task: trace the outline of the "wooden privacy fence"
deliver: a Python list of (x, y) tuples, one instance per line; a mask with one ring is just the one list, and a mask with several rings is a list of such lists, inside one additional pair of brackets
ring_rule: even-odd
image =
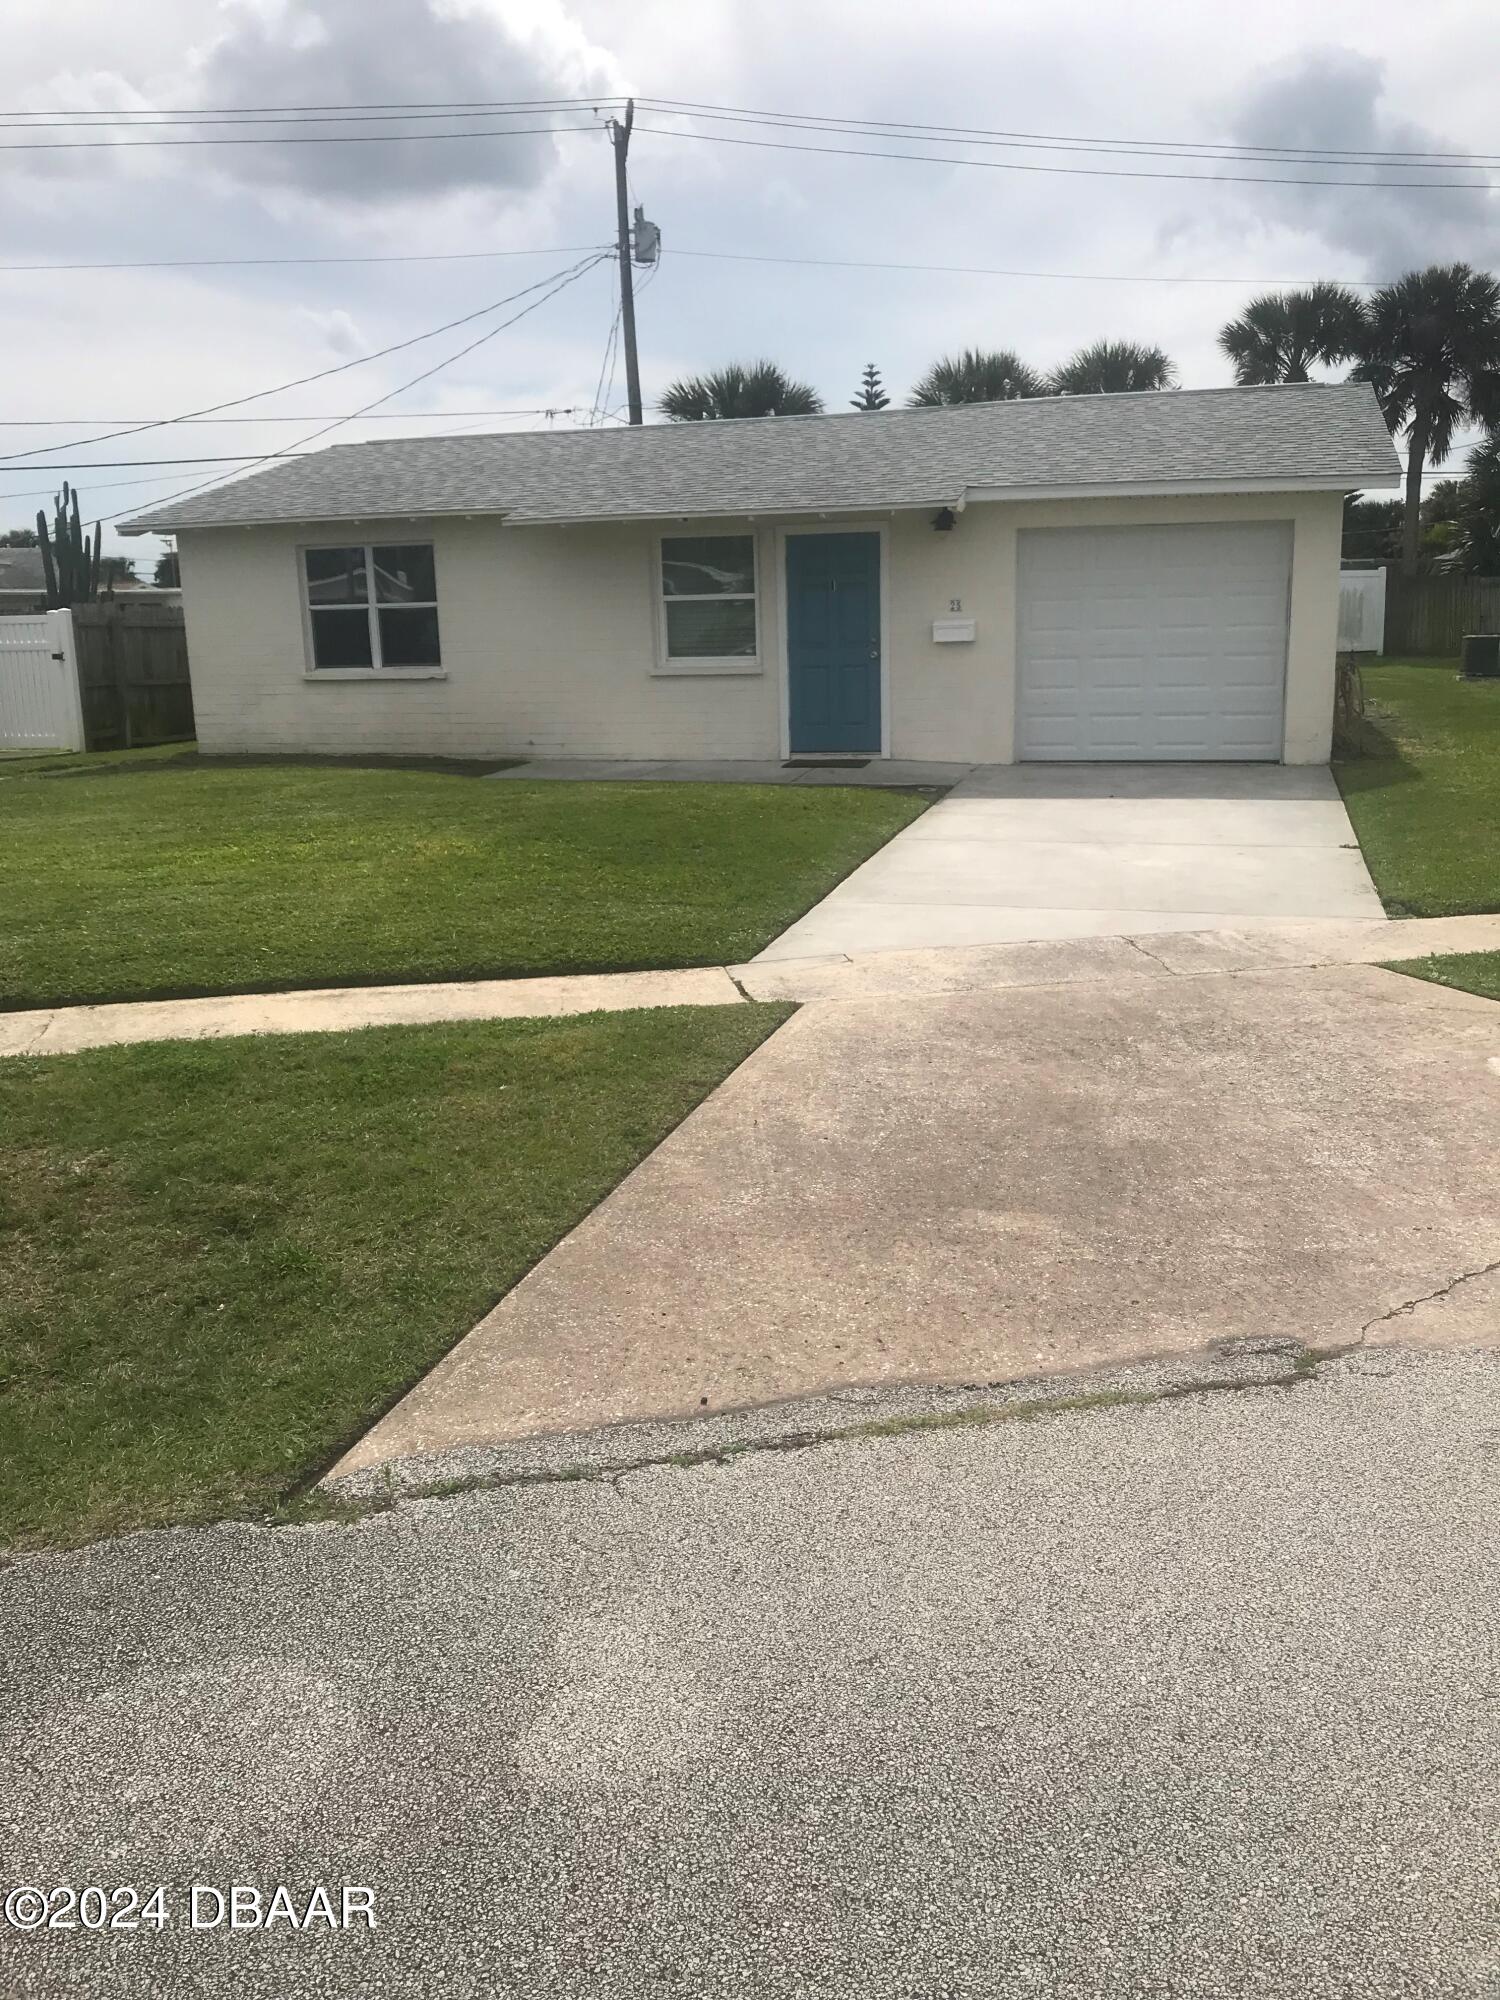
[(194, 719), (182, 606), (117, 598), (73, 606), (72, 616), (87, 749), (127, 748), (192, 739)]
[(1385, 615), (1385, 651), (1390, 654), (1457, 655), (1465, 634), (1500, 632), (1500, 579), (1465, 576), (1421, 576), (1408, 579), (1393, 571), (1389, 574)]

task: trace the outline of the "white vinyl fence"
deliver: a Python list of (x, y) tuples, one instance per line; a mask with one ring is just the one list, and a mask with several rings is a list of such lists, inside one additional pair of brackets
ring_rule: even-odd
[(83, 750), (85, 742), (83, 717), (71, 614), (65, 609), (32, 616), (0, 616), (0, 760), (7, 753), (55, 750)]
[(1340, 578), (1338, 646), (1340, 651), (1383, 653), (1386, 606), (1386, 571), (1382, 568), (1375, 570), (1342, 570)]

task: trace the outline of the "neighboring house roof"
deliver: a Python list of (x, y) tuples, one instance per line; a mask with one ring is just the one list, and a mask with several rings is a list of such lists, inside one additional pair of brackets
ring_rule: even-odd
[(1132, 491), (1253, 491), (1304, 486), (1381, 487), (1396, 484), (1398, 463), (1372, 390), (1365, 383), (1305, 385), (1049, 398), (932, 409), (658, 425), (622, 429), (432, 437), (336, 446), (143, 514), (122, 526), (123, 533), (289, 522), (495, 514), (519, 524), (851, 511), (959, 505), (967, 498), (1019, 498)]
[(0, 591), (41, 592), (45, 590), (45, 580), (40, 550), (35, 547), (0, 547)]

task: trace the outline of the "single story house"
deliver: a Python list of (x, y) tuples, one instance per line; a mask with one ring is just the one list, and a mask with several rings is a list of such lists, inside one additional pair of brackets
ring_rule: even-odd
[(1344, 494), (1398, 484), (1398, 461), (1371, 389), (1359, 383), (1040, 399), (931, 409), (597, 430), (437, 437), (335, 446), (146, 513), (123, 529), (177, 536), (199, 736), (206, 750), (727, 759), (842, 756), (1006, 762), (1018, 759), (1251, 759), (1320, 764), (1329, 754)]

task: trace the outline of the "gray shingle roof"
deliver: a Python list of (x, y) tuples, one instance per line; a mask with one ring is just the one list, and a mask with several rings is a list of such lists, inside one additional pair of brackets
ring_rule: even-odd
[(45, 579), (40, 549), (35, 547), (0, 547), (0, 590), (22, 590), (39, 592), (45, 590)]
[(969, 490), (1100, 492), (1145, 485), (1253, 489), (1327, 481), (1353, 487), (1393, 485), (1399, 468), (1372, 390), (1362, 383), (1305, 385), (1042, 399), (948, 408), (595, 430), (404, 439), (333, 447), (146, 513), (122, 526), (125, 533), (193, 527), (457, 514), (501, 514), (516, 523), (837, 511), (954, 504)]

